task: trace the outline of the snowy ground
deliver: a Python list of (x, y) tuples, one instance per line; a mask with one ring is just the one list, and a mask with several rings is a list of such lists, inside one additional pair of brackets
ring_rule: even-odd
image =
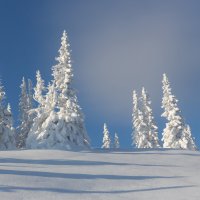
[(26, 150), (22, 151), (0, 151), (0, 200), (46, 200), (58, 200), (62, 199), (75, 200), (122, 200), (126, 199), (135, 200), (149, 199), (168, 200), (200, 200), (200, 152), (171, 150), (137, 151), (125, 150), (115, 151), (95, 150), (91, 152), (75, 152), (52, 150)]

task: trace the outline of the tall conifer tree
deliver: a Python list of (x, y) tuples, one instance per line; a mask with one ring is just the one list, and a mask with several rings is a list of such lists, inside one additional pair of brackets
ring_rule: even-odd
[(18, 128), (17, 126), (17, 135), (16, 139), (17, 145), (18, 148), (22, 148), (25, 147), (25, 142), (27, 137), (28, 131), (29, 133), (30, 128), (27, 122), (28, 122), (28, 112), (30, 108), (29, 107), (29, 98), (27, 92), (27, 88), (25, 80), (25, 79), (23, 76), (22, 82), (21, 86), (20, 84), (21, 92), (19, 102), (19, 106), (20, 118), (19, 116), (20, 124)]
[(141, 99), (141, 109), (143, 116), (146, 129), (144, 133), (145, 133), (145, 137), (148, 143), (144, 144), (144, 148), (157, 148), (161, 145), (159, 145), (158, 132), (158, 128), (155, 123), (151, 106), (151, 101), (149, 95), (145, 89), (143, 86), (142, 90)]
[(115, 133), (114, 138), (114, 145), (113, 146), (115, 149), (120, 148), (119, 138), (117, 133)]
[(13, 126), (12, 114), (10, 105), (8, 104), (7, 108), (4, 104), (5, 97), (5, 93), (3, 87), (0, 82), (0, 149), (3, 150), (10, 149), (14, 149), (16, 148), (15, 135), (15, 130)]
[(103, 141), (102, 148), (106, 148), (106, 149), (111, 147), (111, 143), (110, 134), (107, 127), (106, 123), (104, 123), (103, 134)]
[[(58, 62), (58, 64), (52, 67), (52, 71), (53, 79), (51, 83), (48, 88), (46, 95), (43, 95), (43, 87), (42, 81), (37, 81), (42, 83), (37, 85), (36, 85), (34, 98), (40, 104), (39, 111), (37, 116), (34, 120), (35, 124), (30, 132), (29, 137), (27, 141), (27, 146), (30, 148), (55, 148), (68, 149), (80, 147), (83, 148), (88, 148), (90, 141), (86, 131), (84, 121), (84, 117), (80, 107), (78, 103), (76, 94), (75, 90), (72, 86), (73, 77), (73, 73), (68, 38), (66, 33), (64, 30), (61, 40), (61, 46), (59, 50), (59, 55), (56, 59)], [(37, 72), (37, 79), (40, 80), (40, 76)]]
[(178, 101), (174, 95), (172, 94), (170, 84), (166, 74), (163, 74), (163, 78), (162, 82), (163, 86), (162, 88), (163, 90), (162, 107), (164, 110), (162, 117), (165, 117), (167, 120), (166, 126), (164, 130), (163, 131), (163, 136), (162, 141), (164, 142), (163, 147), (166, 148), (186, 149), (195, 150), (196, 148), (193, 138), (192, 138), (190, 130), (188, 125), (186, 124), (185, 123), (180, 110), (177, 105)]
[(145, 124), (144, 117), (139, 105), (139, 100), (136, 92), (134, 89), (133, 94), (133, 112), (132, 117), (133, 117), (132, 121), (133, 125), (132, 140), (132, 145), (136, 147), (137, 148), (147, 148), (149, 147), (148, 140), (146, 133), (147, 125)]

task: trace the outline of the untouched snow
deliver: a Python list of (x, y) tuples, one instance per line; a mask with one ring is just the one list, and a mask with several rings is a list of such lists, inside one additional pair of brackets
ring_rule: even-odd
[(200, 153), (191, 151), (182, 150), (138, 150), (140, 151), (126, 150), (113, 151), (105, 150), (94, 150), (90, 152), (79, 152), (52, 150), (26, 150), (22, 151), (0, 151), (0, 199), (5, 200), (46, 200), (58, 200), (62, 199), (75, 200), (121, 200), (126, 199), (135, 200), (152, 199), (167, 200), (171, 199), (180, 200), (199, 200), (200, 196)]

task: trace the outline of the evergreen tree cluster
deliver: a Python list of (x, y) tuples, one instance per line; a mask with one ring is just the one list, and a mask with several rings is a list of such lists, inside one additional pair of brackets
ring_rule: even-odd
[(132, 124), (133, 122), (133, 128), (132, 139), (133, 143), (132, 143), (134, 146), (134, 143), (137, 148), (156, 148), (160, 147), (158, 139), (158, 128), (155, 123), (152, 111), (150, 98), (145, 88), (142, 88), (141, 98), (140, 96), (139, 98), (136, 92), (137, 91), (133, 91), (133, 119)]
[[(185, 123), (177, 104), (178, 101), (174, 95), (172, 94), (170, 84), (166, 74), (163, 74), (162, 87), (163, 90), (162, 107), (165, 110), (161, 116), (166, 118), (167, 121), (166, 126), (163, 131), (162, 136), (163, 148), (185, 149), (194, 150), (198, 149), (197, 148), (193, 139), (189, 125)], [(142, 91), (140, 97), (134, 89), (133, 94), (133, 102), (132, 123), (132, 127), (133, 131), (131, 135), (132, 137), (132, 145), (138, 148), (162, 148), (158, 136), (158, 128), (155, 122), (152, 109), (150, 96), (143, 86)], [(102, 148), (111, 148), (111, 142), (109, 132), (106, 124), (104, 124), (103, 139), (103, 143)], [(116, 148), (116, 144), (119, 148), (119, 142), (118, 137), (116, 134), (113, 147)]]
[(107, 127), (107, 125), (108, 124), (104, 123), (103, 132), (103, 143), (101, 147), (102, 148), (109, 149), (107, 148), (112, 148), (116, 149), (120, 147), (118, 134), (116, 132), (114, 135), (114, 141), (112, 144), (111, 137), (109, 131)]
[(67, 35), (64, 30), (61, 40), (61, 46), (59, 50), (59, 56), (55, 59), (58, 63), (52, 67), (52, 73), (53, 79), (46, 87), (39, 71), (36, 72), (36, 79), (37, 83), (34, 89), (34, 98), (38, 106), (29, 112), (34, 116), (33, 121), (26, 140), (26, 148), (48, 148), (65, 149), (69, 149), (78, 147), (89, 148), (90, 141), (84, 125), (84, 117), (78, 102), (75, 90), (72, 86), (73, 76), (72, 64), (71, 63), (70, 47)]
[(5, 93), (2, 86), (0, 86), (0, 149), (24, 148), (28, 148), (32, 149), (36, 148), (63, 149), (84, 148), (89, 148), (90, 144), (90, 140), (85, 127), (84, 120), (84, 116), (78, 102), (75, 90), (72, 85), (73, 79), (73, 72), (72, 68), (70, 46), (66, 32), (64, 30), (61, 40), (61, 45), (57, 59), (56, 57), (57, 64), (52, 67), (52, 78), (47, 87), (42, 77), (40, 71), (36, 71), (36, 84), (34, 88), (32, 88), (32, 83), (29, 79), (27, 84), (24, 78), (22, 79), (20, 100), (19, 101), (19, 108), (20, 114), (19, 118), (20, 124), (15, 130), (12, 124), (12, 116), (9, 104), (7, 107), (4, 105)]
[[(12, 114), (10, 105), (5, 103), (6, 95), (3, 87), (0, 83), (0, 150), (20, 148), (41, 149), (39, 148), (56, 149), (90, 148), (90, 140), (85, 127), (84, 116), (78, 102), (76, 92), (73, 86), (73, 71), (71, 59), (71, 52), (67, 34), (64, 30), (61, 40), (61, 46), (58, 52), (59, 54), (56, 59), (57, 64), (52, 67), (52, 80), (46, 85), (39, 70), (36, 73), (36, 85), (33, 87), (31, 80), (26, 81), (24, 77), (20, 86), (21, 92), (19, 103), (19, 126), (15, 129), (13, 126)], [(169, 81), (165, 73), (162, 82), (163, 95), (162, 102), (162, 107), (164, 111), (161, 116), (166, 118), (167, 122), (162, 134), (163, 148), (188, 149), (193, 150), (197, 149), (188, 124), (186, 124), (178, 107), (178, 101), (172, 93)], [(155, 122), (151, 105), (151, 101), (149, 95), (143, 87), (140, 96), (133, 90), (133, 104), (132, 125), (133, 129), (132, 136), (132, 145), (138, 148), (160, 148), (161, 144), (158, 137), (158, 128)], [(113, 143), (111, 140), (110, 134), (106, 124), (104, 124), (103, 133), (103, 141), (102, 148), (120, 148), (118, 135), (115, 133)]]
[[(165, 110), (161, 116), (166, 118), (167, 121), (165, 129), (163, 131), (162, 136), (163, 148), (188, 149), (193, 150), (197, 149), (193, 138), (191, 132), (189, 125), (186, 124), (182, 116), (177, 104), (178, 101), (174, 95), (172, 94), (170, 84), (166, 74), (163, 74), (162, 87), (163, 90), (162, 107)], [(160, 146), (158, 136), (158, 128), (154, 122), (154, 118), (152, 113), (151, 102), (148, 94), (144, 88), (142, 88), (142, 93), (139, 99), (135, 91), (133, 91), (133, 127), (132, 138), (133, 144), (137, 148), (159, 148)]]

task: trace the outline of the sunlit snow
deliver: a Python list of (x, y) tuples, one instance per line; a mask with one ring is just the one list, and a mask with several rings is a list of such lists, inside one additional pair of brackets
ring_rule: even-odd
[(179, 150), (139, 150), (135, 151), (131, 150), (122, 150), (116, 151), (102, 149), (83, 152), (51, 150), (33, 150), (11, 151), (0, 151), (0, 187), (1, 195), (0, 199), (5, 200), (56, 200), (66, 199), (71, 200), (120, 200), (124, 199), (137, 200), (151, 199), (168, 200), (172, 199), (179, 200), (198, 200), (200, 195), (200, 153), (195, 151)]

